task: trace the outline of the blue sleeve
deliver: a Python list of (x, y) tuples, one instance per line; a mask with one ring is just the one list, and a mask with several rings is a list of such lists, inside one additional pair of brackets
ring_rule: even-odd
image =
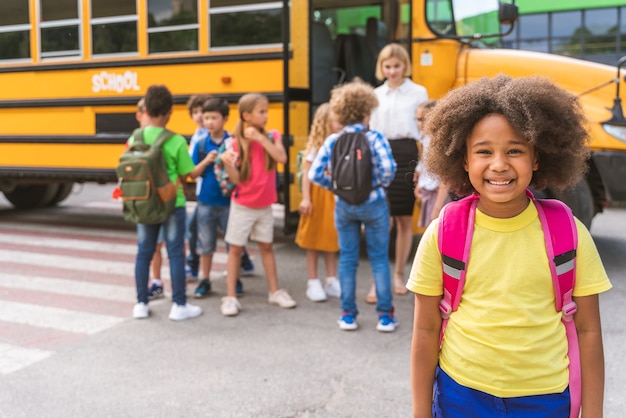
[(324, 142), (317, 153), (309, 171), (308, 176), (309, 180), (322, 187), (327, 189), (331, 189), (331, 177), (329, 173), (331, 171), (330, 160), (332, 153), (332, 149), (334, 142), (334, 136), (330, 135)]
[(376, 169), (378, 180), (383, 187), (389, 186), (393, 180), (397, 169), (397, 165), (393, 156), (388, 140), (383, 135), (376, 131), (369, 131), (376, 135), (373, 139), (372, 148), (376, 157)]

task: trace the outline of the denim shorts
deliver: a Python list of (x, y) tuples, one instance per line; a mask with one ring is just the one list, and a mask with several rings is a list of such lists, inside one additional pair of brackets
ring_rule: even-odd
[(197, 224), (198, 240), (196, 248), (197, 253), (201, 255), (212, 254), (216, 251), (218, 228), (225, 234), (228, 222), (229, 212), (229, 206), (217, 206), (204, 203), (198, 201), (197, 208)]
[(437, 370), (434, 390), (433, 417), (456, 418), (569, 418), (570, 402), (569, 388), (561, 393), (505, 398), (497, 397), (484, 392), (466, 387), (459, 384), (438, 367)]

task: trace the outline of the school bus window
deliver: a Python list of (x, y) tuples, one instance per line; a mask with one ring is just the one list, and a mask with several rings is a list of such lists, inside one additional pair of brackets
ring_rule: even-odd
[(40, 0), (40, 15), (39, 20), (41, 43), (41, 58), (69, 57), (79, 57), (81, 51), (80, 47), (79, 26), (78, 0)]
[(29, 9), (28, 0), (15, 0), (11, 1), (0, 2), (0, 60), (21, 60), (30, 58), (30, 38)]
[(136, 3), (124, 0), (92, 0), (91, 9), (92, 50), (94, 55), (109, 54), (135, 53), (138, 51), (137, 42), (137, 24)]
[[(578, 56), (582, 53), (580, 40), (581, 32), (581, 11), (570, 11), (572, 12), (552, 13), (552, 29), (550, 45), (550, 52), (568, 56)], [(573, 38), (577, 41), (572, 42)]]
[(282, 22), (282, 2), (270, 1), (259, 1), (255, 2), (245, 1), (215, 0), (210, 2), (210, 48), (215, 48), (251, 46), (279, 46), (282, 40), (281, 34)]
[(148, 19), (149, 53), (171, 52), (182, 51), (198, 51), (198, 7), (197, 0), (182, 0), (174, 1), (148, 0)]

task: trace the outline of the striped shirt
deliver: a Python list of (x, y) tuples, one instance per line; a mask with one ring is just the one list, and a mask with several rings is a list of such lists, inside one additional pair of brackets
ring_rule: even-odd
[[(386, 193), (385, 189), (393, 180), (397, 167), (396, 163), (393, 157), (391, 149), (387, 140), (380, 132), (373, 130), (368, 130), (365, 134), (368, 140), (372, 154), (372, 186), (374, 187), (367, 201), (372, 202), (378, 199), (386, 198)], [(331, 161), (333, 149), (336, 142), (342, 133), (347, 132), (358, 132), (366, 129), (363, 123), (356, 123), (345, 126), (342, 131), (332, 134), (324, 141), (317, 154), (308, 173), (309, 180), (326, 189), (331, 189), (331, 178), (332, 168)]]

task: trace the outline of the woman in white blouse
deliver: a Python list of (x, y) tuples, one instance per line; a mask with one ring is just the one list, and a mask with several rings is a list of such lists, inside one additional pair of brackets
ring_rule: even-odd
[[(415, 83), (410, 79), (412, 68), (406, 49), (398, 44), (392, 43), (385, 46), (379, 53), (376, 68), (376, 78), (386, 81), (375, 90), (380, 105), (373, 112), (370, 122), (370, 128), (380, 131), (388, 140), (398, 167), (394, 180), (387, 190), (390, 207), (390, 213), (396, 226), (395, 267), (393, 286), (395, 294), (406, 294), (407, 290), (405, 286), (404, 269), (409, 257), (413, 241), (412, 226), (412, 217), (415, 201), (412, 185), (414, 167), (418, 160), (417, 142), (420, 135), (415, 116), (418, 105), (429, 99), (426, 88)], [(376, 303), (376, 297), (374, 284), (365, 299), (369, 303)]]

